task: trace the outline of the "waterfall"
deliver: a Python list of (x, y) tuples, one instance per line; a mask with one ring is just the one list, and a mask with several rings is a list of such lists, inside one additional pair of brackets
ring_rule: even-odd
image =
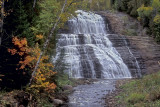
[(73, 78), (101, 78), (110, 79), (127, 78), (131, 78), (131, 74), (128, 68), (124, 62), (123, 61), (120, 54), (118, 52), (112, 45), (112, 44), (108, 37), (109, 33), (107, 32), (104, 20), (100, 15), (92, 13), (93, 12), (85, 12), (81, 10), (77, 10), (79, 11), (76, 11), (78, 17), (74, 17), (68, 21), (68, 25), (70, 29), (70, 33), (68, 34), (59, 34), (60, 38), (58, 39), (57, 46), (56, 51), (57, 49), (57, 54), (54, 60), (58, 59), (58, 58), (61, 53), (63, 49), (64, 53), (64, 57), (63, 62), (67, 64), (68, 65), (65, 71), (66, 72), (68, 72), (70, 77)]

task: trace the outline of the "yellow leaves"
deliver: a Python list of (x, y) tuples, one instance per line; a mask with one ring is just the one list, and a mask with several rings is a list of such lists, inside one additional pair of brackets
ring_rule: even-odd
[(45, 90), (48, 91), (53, 90), (57, 87), (56, 86), (54, 83), (50, 83), (50, 85), (49, 83)]
[(154, 18), (153, 22), (157, 24), (160, 24), (160, 15), (158, 13)]
[(50, 83), (49, 80), (51, 76), (55, 74), (56, 73), (51, 70), (53, 67), (54, 66), (50, 63), (43, 63), (43, 61), (48, 59), (48, 56), (44, 56), (41, 60), (41, 63), (39, 64), (39, 68), (38, 68), (35, 76), (35, 80), (36, 84), (32, 85), (32, 88), (39, 90), (44, 90), (49, 92), (51, 89), (53, 91), (56, 87), (57, 86), (53, 83)]
[(145, 7), (144, 4), (139, 8), (138, 7), (137, 11), (143, 13), (144, 13), (147, 17), (149, 13), (150, 14), (153, 10), (153, 7)]
[(44, 64), (40, 64), (40, 65), (37, 71), (35, 78), (36, 84), (31, 85), (31, 87), (37, 90), (43, 90), (48, 91), (46, 92), (53, 91), (56, 87), (57, 86), (53, 83), (50, 83), (48, 80), (51, 76), (55, 74), (56, 73), (51, 70), (47, 68), (52, 66), (50, 65), (52, 64), (46, 64), (45, 68), (44, 66), (41, 66)]
[(41, 35), (36, 35), (36, 39), (39, 40), (43, 39), (44, 38), (43, 35), (39, 34)]
[(143, 16), (149, 17), (151, 14), (153, 10), (153, 7), (148, 6), (150, 7), (145, 7), (144, 4), (139, 8), (138, 7), (137, 11), (139, 15), (140, 18), (145, 17)]

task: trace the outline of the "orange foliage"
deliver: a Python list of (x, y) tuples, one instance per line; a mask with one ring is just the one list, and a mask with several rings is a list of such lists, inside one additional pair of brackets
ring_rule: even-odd
[(38, 40), (43, 39), (43, 35), (36, 35), (36, 39)]
[[(22, 57), (20, 61), (19, 60), (19, 65), (20, 65), (19, 69), (25, 69), (26, 66), (30, 68), (32, 70), (33, 70), (35, 66), (37, 61), (38, 61), (40, 54), (41, 51), (38, 44), (35, 44), (37, 45), (33, 48), (31, 48), (27, 45), (27, 41), (24, 37), (24, 39), (18, 39), (17, 37), (13, 37), (12, 42), (15, 46), (17, 48), (12, 49), (8, 49), (8, 52), (10, 52), (12, 56), (13, 55), (17, 54)], [(51, 76), (55, 74), (56, 73), (52, 71), (53, 66), (52, 64), (47, 62), (49, 58), (48, 56), (43, 56), (40, 61), (40, 63), (35, 76), (34, 79), (35, 77), (35, 84), (32, 84), (31, 87), (32, 88), (36, 89), (37, 93), (40, 90), (45, 90), (47, 91), (52, 90), (56, 88), (56, 85), (53, 83), (49, 83), (48, 81)]]
[(29, 53), (31, 49), (28, 47), (26, 38), (22, 39), (21, 40), (16, 37), (13, 37), (12, 42), (17, 48), (18, 49), (8, 49), (8, 52), (10, 52), (12, 56), (13, 55), (17, 54), (21, 56), (22, 56)]

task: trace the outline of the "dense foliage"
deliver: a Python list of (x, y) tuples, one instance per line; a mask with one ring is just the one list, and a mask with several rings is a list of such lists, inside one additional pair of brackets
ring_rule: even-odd
[(152, 34), (156, 41), (159, 42), (160, 42), (160, 38), (159, 21), (160, 19), (158, 17), (160, 14), (160, 1), (158, 0), (111, 0), (114, 1), (112, 4), (114, 8), (120, 11), (124, 11), (126, 12), (132, 16), (137, 17), (138, 19), (144, 27), (148, 27), (149, 28), (148, 33)]
[(111, 6), (112, 0), (82, 0), (81, 3), (81, 8), (83, 9), (95, 11), (103, 11), (111, 8)]
[[(1, 32), (0, 39), (0, 88), (6, 91), (10, 91), (16, 89), (23, 89), (36, 97), (38, 101), (42, 93), (49, 94), (53, 94), (56, 88), (60, 90), (62, 86), (61, 83), (63, 83), (61, 78), (66, 78), (65, 74), (59, 75), (64, 72), (59, 70), (54, 71), (54, 67), (51, 61), (52, 56), (53, 52), (56, 42), (56, 36), (58, 29), (63, 28), (66, 22), (71, 16), (74, 12), (80, 5), (81, 0), (41, 0), (37, 1), (35, 6), (33, 9), (33, 4), (34, 0), (2, 0), (0, 3), (1, 11), (0, 28)], [(44, 50), (44, 43), (48, 40), (48, 35), (52, 35), (51, 36), (49, 43)], [(43, 51), (43, 54), (38, 63), (40, 55)], [(38, 64), (37, 70), (35, 69), (37, 62)], [(48, 95), (45, 100), (48, 101), (49, 97)], [(33, 70), (36, 70), (34, 76), (33, 74)], [(51, 32), (51, 31), (55, 25), (55, 29)], [(63, 85), (68, 84), (66, 81)], [(5, 105), (0, 105), (1, 106), (6, 106)], [(41, 106), (43, 105), (38, 105)]]
[[(24, 89), (34, 94), (39, 93), (45, 92), (54, 93), (54, 89), (56, 88), (59, 83), (52, 79), (53, 75), (59, 75), (59, 72), (62, 73), (63, 71), (53, 71), (54, 67), (51, 61), (51, 56), (54, 49), (53, 49), (56, 43), (55, 41), (57, 32), (59, 28), (63, 28), (64, 25), (74, 12), (79, 6), (80, 0), (44, 0), (36, 1), (35, 7), (33, 8), (33, 0), (3, 0), (0, 2), (1, 12), (0, 28), (1, 26), (0, 44), (0, 89), (4, 89), (8, 91), (15, 89)], [(44, 49), (43, 46), (45, 42), (50, 34), (52, 35), (50, 44)], [(34, 75), (30, 75), (32, 74), (37, 63), (40, 55), (42, 51), (44, 53), (41, 58), (39, 63)], [(54, 30), (52, 34), (51, 31), (54, 26), (57, 21), (58, 22)], [(65, 6), (63, 12), (62, 10), (62, 6)]]

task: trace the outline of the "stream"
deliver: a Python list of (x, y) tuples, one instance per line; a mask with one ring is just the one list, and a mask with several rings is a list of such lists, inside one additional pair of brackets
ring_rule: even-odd
[(93, 83), (94, 84), (80, 85), (74, 88), (74, 93), (69, 96), (69, 101), (70, 99), (68, 106), (71, 107), (106, 107), (105, 102), (105, 98), (107, 93), (109, 93), (113, 90), (115, 89), (114, 84), (115, 84), (115, 80), (99, 80)]

